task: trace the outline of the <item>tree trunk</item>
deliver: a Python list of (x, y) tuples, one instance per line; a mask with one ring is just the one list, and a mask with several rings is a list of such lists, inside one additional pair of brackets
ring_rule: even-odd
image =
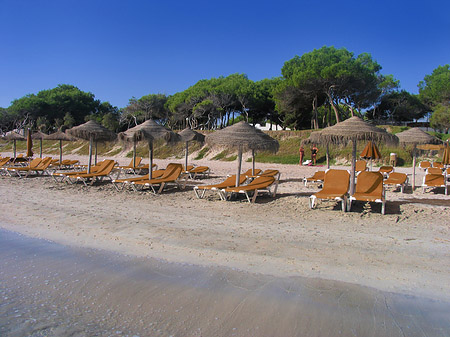
[(318, 99), (316, 94), (313, 100), (313, 114), (312, 127), (313, 129), (317, 129), (319, 128), (318, 123), (318, 118), (317, 103)]
[[(330, 92), (329, 91), (326, 93), (330, 103), (335, 113), (336, 121), (336, 123), (339, 123), (340, 121), (339, 117), (339, 113), (336, 106), (335, 105), (332, 97)], [(330, 89), (331, 91), (331, 88)]]

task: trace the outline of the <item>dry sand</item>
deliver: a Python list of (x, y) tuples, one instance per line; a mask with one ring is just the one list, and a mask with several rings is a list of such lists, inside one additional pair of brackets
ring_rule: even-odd
[[(276, 199), (260, 196), (255, 204), (239, 201), (222, 202), (214, 193), (202, 200), (197, 200), (191, 187), (197, 184), (208, 184), (222, 180), (224, 175), (236, 171), (236, 163), (201, 160), (193, 163), (212, 167), (212, 176), (208, 179), (189, 181), (186, 190), (170, 190), (156, 196), (146, 192), (116, 191), (110, 183), (86, 188), (80, 184), (72, 185), (57, 183), (50, 177), (41, 177), (22, 179), (1, 176), (0, 181), (1, 206), (1, 227), (33, 237), (44, 238), (67, 245), (102, 249), (133, 255), (206, 266), (223, 266), (260, 274), (279, 276), (300, 276), (342, 281), (372, 287), (380, 290), (450, 301), (450, 199), (440, 189), (423, 194), (420, 189), (403, 194), (392, 190), (388, 190), (386, 215), (380, 215), (380, 205), (368, 206), (358, 202), (350, 213), (342, 213), (335, 202), (321, 202), (314, 211), (308, 208), (308, 196), (318, 190), (316, 186), (303, 187), (301, 179), (324, 167), (302, 167), (294, 165), (257, 164), (260, 169), (275, 168), (280, 170), (282, 174)], [(155, 160), (160, 167), (165, 167), (168, 162), (183, 162), (179, 160)], [(121, 159), (120, 164), (126, 164), (130, 159)], [(244, 169), (250, 168), (251, 163), (244, 163)]]

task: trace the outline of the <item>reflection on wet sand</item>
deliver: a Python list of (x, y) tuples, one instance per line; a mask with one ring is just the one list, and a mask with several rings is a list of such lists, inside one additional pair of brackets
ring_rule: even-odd
[(206, 268), (189, 265), (172, 264), (155, 260), (108, 254), (92, 250), (78, 250), (39, 240), (31, 239), (0, 230), (0, 336), (99, 336), (124, 335), (135, 336), (365, 336), (450, 336), (450, 303), (383, 292), (377, 290), (339, 282), (301, 278), (277, 278), (220, 268)]

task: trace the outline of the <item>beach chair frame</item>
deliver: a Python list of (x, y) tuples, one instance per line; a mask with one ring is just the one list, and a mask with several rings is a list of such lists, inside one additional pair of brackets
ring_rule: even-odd
[(380, 172), (375, 172), (371, 171), (373, 172), (361, 172), (357, 179), (362, 179), (366, 175), (370, 175), (374, 176), (378, 175), (381, 179), (380, 183), (381, 185), (381, 197), (379, 198), (372, 198), (370, 194), (365, 195), (363, 194), (357, 194), (358, 188), (358, 182), (357, 180), (355, 193), (349, 197), (348, 202), (348, 211), (351, 211), (352, 203), (354, 201), (361, 201), (370, 202), (381, 203), (381, 214), (385, 215), (385, 207), (386, 203), (385, 192), (385, 187), (383, 183), (383, 174)]

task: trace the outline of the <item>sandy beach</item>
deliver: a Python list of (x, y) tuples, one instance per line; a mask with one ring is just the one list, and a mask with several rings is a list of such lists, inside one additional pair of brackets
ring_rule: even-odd
[[(43, 238), (69, 246), (101, 249), (139, 257), (146, 257), (201, 266), (227, 267), (252, 273), (282, 277), (302, 277), (341, 281), (374, 288), (383, 291), (450, 301), (450, 197), (439, 190), (422, 193), (421, 189), (403, 194), (394, 190), (388, 190), (386, 215), (380, 215), (380, 205), (368, 206), (358, 202), (349, 213), (342, 213), (335, 202), (321, 202), (315, 210), (308, 209), (308, 197), (317, 190), (317, 186), (304, 187), (301, 179), (324, 167), (302, 167), (295, 165), (257, 164), (260, 169), (273, 168), (280, 170), (282, 175), (276, 198), (261, 196), (254, 205), (241, 200), (224, 202), (212, 193), (202, 200), (196, 198), (192, 189), (194, 185), (214, 183), (223, 180), (224, 175), (235, 172), (237, 163), (202, 160), (193, 163), (211, 166), (212, 173), (209, 179), (189, 180), (185, 190), (168, 190), (159, 195), (128, 190), (117, 192), (110, 183), (89, 187), (56, 183), (50, 176), (21, 179), (2, 176), (0, 181), (2, 228), (36, 238)], [(182, 160), (155, 160), (159, 167), (165, 167), (168, 163)], [(398, 172), (409, 172), (411, 168), (397, 168)], [(123, 158), (118, 161), (124, 165), (130, 160)], [(244, 163), (244, 169), (250, 168), (251, 163)], [(416, 182), (421, 181), (420, 172)]]

